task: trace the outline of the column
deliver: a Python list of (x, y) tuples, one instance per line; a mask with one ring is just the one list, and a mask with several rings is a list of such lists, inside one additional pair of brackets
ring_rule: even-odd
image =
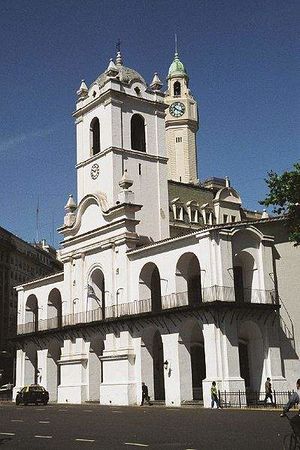
[(177, 333), (172, 334), (162, 335), (164, 362), (164, 371), (165, 393), (165, 401), (167, 406), (181, 406), (180, 378), (180, 372), (178, 352), (178, 340), (179, 334)]

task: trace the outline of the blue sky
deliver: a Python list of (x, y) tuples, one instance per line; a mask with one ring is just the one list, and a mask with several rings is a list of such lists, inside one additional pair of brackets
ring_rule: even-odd
[(180, 56), (190, 76), (190, 87), (199, 105), (201, 125), (198, 134), (199, 175), (202, 180), (211, 176), (229, 176), (232, 184), (241, 194), (245, 208), (261, 209), (257, 202), (265, 196), (266, 190), (264, 179), (270, 169), (280, 172), (290, 169), (299, 158), (299, 86), (297, 82), (299, 38), (297, 34), (300, 12), (297, 0), (188, 0), (184, 1), (100, 0), (28, 0), (2, 1), (0, 7), (0, 59), (1, 63), (0, 80), (1, 97), (0, 110), (0, 225), (30, 242), (36, 238), (36, 209), (39, 201), (40, 219), (40, 235), (57, 246), (61, 238), (53, 230), (62, 224), (66, 200), (69, 193), (76, 194), (75, 153), (75, 130), (71, 113), (75, 109), (76, 91), (83, 77), (89, 85), (106, 68), (110, 57), (114, 57), (116, 41), (120, 38), (125, 65), (135, 68), (149, 83), (156, 70), (164, 80), (174, 53), (174, 32), (178, 34)]

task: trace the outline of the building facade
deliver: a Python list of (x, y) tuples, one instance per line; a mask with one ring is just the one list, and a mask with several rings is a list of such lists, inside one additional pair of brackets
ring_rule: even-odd
[[(71, 195), (65, 207), (64, 224), (59, 230), (63, 237), (60, 258), (63, 264), (63, 272), (17, 286), (19, 307), (17, 344), (16, 391), (24, 384), (39, 382), (47, 388), (52, 401), (78, 403), (97, 400), (102, 404), (135, 404), (140, 402), (142, 380), (148, 385), (151, 397), (174, 407), (190, 401), (203, 401), (204, 406), (210, 406), (210, 384), (215, 380), (220, 390), (234, 391), (263, 390), (265, 378), (271, 376), (274, 389), (285, 390), (295, 383), (293, 377), (299, 368), (298, 355), (281, 323), (276, 239), (271, 231), (282, 225), (282, 218), (271, 218), (244, 210), (239, 195), (230, 185), (229, 180), (212, 178), (201, 185), (198, 181), (195, 138), (198, 127), (197, 106), (188, 89), (186, 71), (177, 54), (170, 68), (166, 96), (161, 90), (162, 85), (156, 73), (150, 87), (135, 70), (125, 67), (119, 51), (115, 61), (111, 60), (106, 70), (89, 87), (82, 81), (74, 115), (77, 132), (77, 203)], [(289, 350), (289, 370), (285, 357)]]
[(48, 245), (43, 241), (36, 244), (29, 244), (6, 230), (0, 227), (0, 372), (1, 376), (0, 385), (6, 383), (13, 381), (13, 371), (14, 349), (11, 339), (16, 336), (17, 316), (17, 293), (13, 287), (28, 281), (62, 269), (62, 264), (56, 259), (56, 250)]

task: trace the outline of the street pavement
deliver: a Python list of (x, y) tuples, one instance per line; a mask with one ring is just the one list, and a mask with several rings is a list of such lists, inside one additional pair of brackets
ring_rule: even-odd
[(26, 450), (61, 449), (83, 450), (96, 449), (129, 449), (147, 448), (151, 449), (210, 450), (279, 450), (283, 448), (283, 437), (290, 432), (289, 422), (284, 418), (279, 418), (279, 412), (253, 410), (207, 410), (196, 407), (170, 408), (155, 406), (133, 407), (107, 407), (94, 404), (74, 405), (51, 404), (46, 406), (16, 406), (10, 403), (0, 403), (0, 449)]

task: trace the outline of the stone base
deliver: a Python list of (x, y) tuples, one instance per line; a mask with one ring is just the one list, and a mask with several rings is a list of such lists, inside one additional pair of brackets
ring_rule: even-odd
[(105, 405), (132, 405), (136, 404), (136, 383), (103, 383), (100, 386), (100, 404)]
[(79, 385), (75, 386), (58, 386), (58, 397), (57, 402), (60, 403), (68, 403), (79, 404), (84, 403), (87, 399), (87, 385)]
[[(205, 408), (211, 408), (211, 385), (213, 381), (216, 381), (216, 386), (218, 391), (225, 392), (223, 391), (232, 392), (239, 392), (237, 391), (245, 392), (245, 383), (243, 378), (237, 377), (230, 377), (232, 378), (227, 378), (223, 380), (217, 379), (207, 379), (203, 380), (202, 384), (203, 388), (203, 403)], [(244, 406), (246, 406), (246, 402), (245, 404)]]

